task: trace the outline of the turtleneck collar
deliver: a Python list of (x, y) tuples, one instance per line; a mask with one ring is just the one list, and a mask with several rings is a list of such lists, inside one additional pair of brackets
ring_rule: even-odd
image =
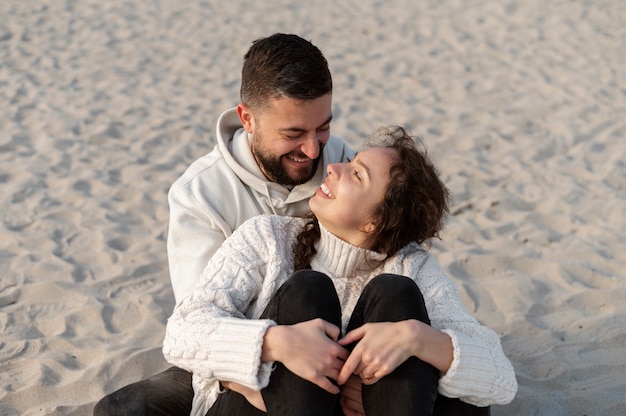
[(367, 271), (378, 266), (387, 256), (383, 253), (365, 249), (355, 246), (337, 237), (325, 229), (320, 222), (320, 239), (315, 245), (317, 252), (311, 262), (312, 269), (339, 277), (354, 277), (358, 271)]

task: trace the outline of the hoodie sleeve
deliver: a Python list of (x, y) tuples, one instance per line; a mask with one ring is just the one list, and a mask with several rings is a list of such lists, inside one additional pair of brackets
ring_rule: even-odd
[(213, 221), (220, 216), (210, 210), (208, 204), (200, 205), (193, 194), (187, 190), (187, 185), (180, 182), (174, 182), (168, 193), (170, 215), (167, 244), (168, 259), (171, 281), (176, 300), (179, 301), (191, 292), (195, 284), (211, 257), (223, 243), (230, 231), (222, 222)]

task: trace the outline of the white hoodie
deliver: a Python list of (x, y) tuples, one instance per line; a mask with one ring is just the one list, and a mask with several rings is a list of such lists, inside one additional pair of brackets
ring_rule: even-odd
[(354, 156), (354, 152), (339, 138), (331, 136), (323, 148), (321, 161), (314, 177), (307, 182), (289, 189), (278, 183), (268, 181), (258, 167), (250, 151), (249, 138), (242, 126), (235, 108), (223, 112), (217, 123), (217, 144), (212, 151), (193, 162), (179, 179), (175, 181), (168, 193), (170, 216), (167, 247), (171, 282), (177, 303), (190, 293), (211, 257), (233, 231), (249, 218), (261, 214), (299, 216), (309, 211), (308, 199), (314, 194), (326, 175), (326, 166), (331, 163), (343, 162)]

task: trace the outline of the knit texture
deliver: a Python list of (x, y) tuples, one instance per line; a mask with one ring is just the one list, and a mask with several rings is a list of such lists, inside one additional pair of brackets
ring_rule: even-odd
[[(260, 362), (264, 333), (276, 322), (258, 319), (276, 291), (294, 271), (293, 245), (306, 220), (299, 218), (269, 215), (261, 215), (247, 221), (239, 227), (210, 260), (193, 292), (179, 303), (168, 321), (163, 349), (166, 359), (172, 364), (192, 372), (195, 395), (192, 414), (204, 414), (216, 400), (219, 387), (218, 380), (233, 381), (257, 390), (267, 387), (273, 362)], [(391, 273), (410, 277), (416, 282), (424, 297), (431, 325), (451, 336), (454, 349), (454, 359), (448, 372), (439, 379), (439, 393), (449, 397), (457, 397), (466, 402), (479, 406), (509, 403), (518, 389), (514, 371), (502, 350), (500, 339), (494, 331), (482, 325), (465, 310), (455, 287), (431, 255), (416, 244), (410, 244), (386, 260), (384, 254), (358, 248), (336, 237), (321, 227), (321, 240), (316, 244), (317, 254), (310, 264), (313, 269), (327, 274), (333, 281), (342, 306), (342, 329), (344, 333), (351, 314), (364, 287), (372, 279), (382, 273)]]

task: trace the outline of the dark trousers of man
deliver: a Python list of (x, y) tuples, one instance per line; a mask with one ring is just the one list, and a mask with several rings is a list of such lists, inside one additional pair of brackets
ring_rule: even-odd
[[(454, 399), (447, 398), (437, 393), (438, 371), (430, 365), (412, 356), (391, 373), (372, 385), (363, 387), (362, 393), (363, 405), (367, 416), (387, 415), (486, 416), (490, 414), (490, 407), (476, 407)], [(206, 416), (251, 416), (298, 415), (343, 416), (337, 395), (333, 395), (292, 373), (280, 363), (276, 363), (269, 385), (261, 391), (268, 413), (255, 409), (239, 394), (229, 390), (221, 394)], [(155, 416), (190, 415), (193, 396), (190, 373), (173, 367), (150, 378), (127, 386), (103, 398), (94, 408), (94, 416), (110, 416), (133, 415)], [(326, 276), (318, 272), (308, 270), (297, 272), (279, 289), (262, 314), (262, 318), (274, 319), (279, 325), (288, 325), (320, 318), (341, 327), (341, 311), (338, 298), (331, 280)], [(348, 327), (348, 331), (369, 322), (392, 322), (410, 319), (416, 319), (429, 324), (429, 320), (421, 293), (413, 281), (405, 277), (394, 275), (381, 275), (372, 280), (365, 288), (353, 312)]]

